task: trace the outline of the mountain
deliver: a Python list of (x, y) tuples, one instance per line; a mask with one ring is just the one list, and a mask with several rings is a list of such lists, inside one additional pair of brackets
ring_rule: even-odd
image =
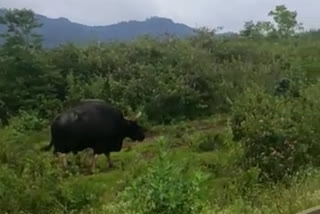
[[(160, 36), (166, 33), (179, 37), (185, 37), (193, 34), (193, 28), (183, 24), (173, 22), (171, 19), (159, 17), (152, 17), (142, 21), (132, 21), (122, 22), (115, 24), (103, 26), (89, 26), (72, 22), (65, 18), (52, 19), (42, 15), (36, 14), (36, 17), (43, 26), (35, 31), (43, 35), (44, 41), (44, 46), (51, 47), (62, 43), (71, 42), (78, 44), (86, 44), (93, 41), (98, 41), (105, 42), (114, 40), (123, 41), (127, 41), (142, 35)], [(5, 28), (0, 25), (0, 34), (4, 32)], [(4, 13), (4, 11), (0, 9), (0, 15)]]

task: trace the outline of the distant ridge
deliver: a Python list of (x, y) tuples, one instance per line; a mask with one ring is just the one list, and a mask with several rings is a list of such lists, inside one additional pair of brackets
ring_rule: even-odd
[[(77, 44), (86, 44), (95, 41), (105, 42), (114, 40), (123, 41), (127, 41), (143, 35), (158, 36), (169, 34), (179, 37), (184, 37), (192, 35), (194, 32), (193, 28), (183, 24), (173, 22), (171, 19), (159, 17), (152, 17), (142, 21), (125, 21), (110, 25), (102, 26), (89, 26), (72, 22), (65, 18), (52, 19), (42, 15), (36, 14), (36, 18), (44, 25), (36, 31), (43, 35), (44, 40), (43, 45), (49, 47), (56, 46), (56, 45), (68, 42), (73, 42)], [(0, 25), (0, 33), (3, 33), (5, 29), (3, 25)], [(4, 13), (4, 9), (0, 9), (0, 15)]]

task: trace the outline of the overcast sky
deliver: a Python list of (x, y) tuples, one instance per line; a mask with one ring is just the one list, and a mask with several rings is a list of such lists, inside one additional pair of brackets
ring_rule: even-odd
[(203, 26), (214, 27), (223, 26), (226, 31), (230, 30), (235, 31), (242, 27), (244, 22), (250, 20), (264, 20), (268, 18), (266, 14), (277, 5), (284, 4), (291, 10), (296, 10), (298, 13), (298, 20), (303, 23), (305, 27), (312, 28), (320, 28), (320, 15), (319, 11), (320, 5), (320, 0), (0, 0), (0, 8), (26, 8), (31, 9), (35, 12), (52, 18), (65, 17), (74, 22), (90, 25), (106, 25), (129, 20), (143, 20), (151, 16), (159, 16), (173, 19), (173, 21), (186, 24), (193, 27), (199, 27)]

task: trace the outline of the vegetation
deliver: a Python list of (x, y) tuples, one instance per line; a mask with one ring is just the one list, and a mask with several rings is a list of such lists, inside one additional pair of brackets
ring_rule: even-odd
[[(247, 22), (240, 34), (233, 37), (216, 36), (216, 30), (200, 29), (190, 38), (180, 39), (170, 36), (160, 39), (141, 37), (127, 43), (93, 43), (86, 47), (78, 47), (71, 43), (50, 49), (42, 49), (41, 38), (34, 30), (40, 26), (31, 10), (9, 10), (0, 19), (0, 24), (6, 25), (8, 31), (1, 36), (6, 40), (0, 49), (0, 117), (1, 121), (0, 138), (0, 210), (4, 213), (46, 213), (50, 214), (75, 213), (121, 213), (125, 214), (178, 213), (282, 213), (295, 213), (320, 203), (319, 165), (320, 113), (318, 97), (320, 93), (319, 71), (320, 35), (318, 31), (302, 32), (295, 11), (290, 11), (282, 4), (269, 13), (275, 22)], [(98, 173), (89, 176), (84, 170), (91, 153), (84, 150), (79, 160), (71, 154), (67, 157), (70, 162), (67, 168), (61, 167), (50, 153), (41, 153), (39, 148), (49, 141), (48, 126), (58, 112), (71, 106), (82, 98), (101, 98), (119, 107), (128, 115), (143, 111), (142, 123), (149, 127), (149, 138), (143, 143), (137, 145), (127, 142), (120, 153), (113, 154), (116, 161), (116, 169), (106, 172), (106, 162), (102, 157), (98, 159)]]

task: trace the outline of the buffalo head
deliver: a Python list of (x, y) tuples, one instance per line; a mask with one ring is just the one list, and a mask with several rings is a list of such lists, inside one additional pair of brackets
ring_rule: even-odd
[(146, 129), (138, 124), (137, 119), (141, 116), (141, 112), (139, 112), (135, 118), (131, 119), (127, 119), (127, 125), (128, 137), (132, 139), (130, 140), (136, 141), (140, 141), (140, 142), (144, 140), (145, 138), (145, 133)]

